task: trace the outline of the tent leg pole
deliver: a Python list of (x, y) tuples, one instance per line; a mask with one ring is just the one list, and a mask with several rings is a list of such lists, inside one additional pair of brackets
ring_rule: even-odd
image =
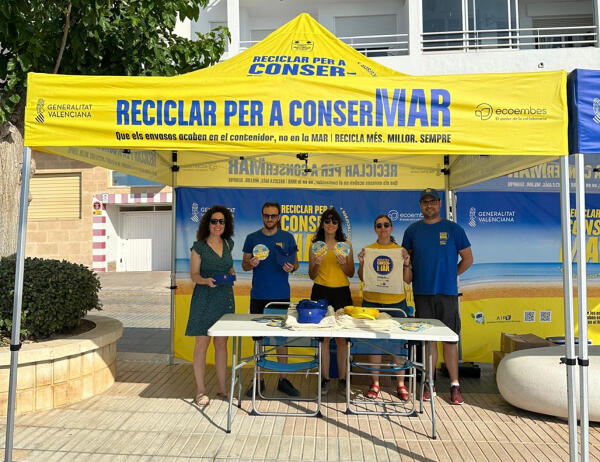
[(580, 374), (580, 415), (581, 437), (581, 461), (585, 462), (589, 461), (589, 423), (588, 400), (588, 374), (587, 320), (586, 249), (585, 206), (585, 192), (584, 155), (577, 153), (575, 157), (576, 194), (577, 240), (577, 251), (578, 311), (579, 315), (578, 320), (579, 337), (578, 358)]
[(169, 364), (174, 365), (174, 342), (175, 320), (175, 301), (176, 279), (176, 222), (177, 200), (177, 173), (178, 169), (176, 165), (177, 157), (176, 151), (173, 152), (172, 183), (172, 208), (171, 239), (171, 263), (170, 286), (170, 343)]
[(24, 267), (29, 189), (31, 166), (31, 151), (30, 147), (24, 147), (23, 157), (19, 217), (18, 239), (16, 261), (14, 295), (11, 338), (10, 348), (11, 354), (8, 398), (8, 402), (5, 447), (5, 462), (12, 462), (12, 457), (16, 395), (17, 388), (18, 354), (21, 346), (20, 337), (20, 331), (22, 307)]
[(577, 423), (575, 365), (576, 361), (574, 343), (573, 318), (573, 290), (572, 257), (570, 216), (570, 193), (569, 160), (568, 156), (561, 156), (560, 161), (560, 196), (562, 243), (564, 317), (565, 329), (565, 355), (564, 362), (566, 366), (569, 434), (569, 461), (574, 462), (578, 461), (577, 438)]

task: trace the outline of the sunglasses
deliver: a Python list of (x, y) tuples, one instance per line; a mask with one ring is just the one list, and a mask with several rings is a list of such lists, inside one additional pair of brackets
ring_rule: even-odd
[(210, 222), (210, 224), (215, 225), (218, 223), (219, 224), (224, 225), (225, 223), (225, 219), (212, 219), (211, 217)]
[(267, 214), (263, 213), (262, 215), (264, 219), (272, 219), (272, 220), (276, 219), (279, 215), (280, 214)]
[(338, 220), (331, 218), (326, 218), (322, 221), (326, 224), (332, 224), (337, 225), (339, 223)]
[(384, 222), (382, 223), (378, 223), (374, 226), (378, 229), (384, 228), (388, 228), (392, 225), (388, 222)]
[(438, 199), (433, 199), (429, 200), (421, 200), (421, 204), (426, 205), (431, 205), (435, 204), (441, 200)]

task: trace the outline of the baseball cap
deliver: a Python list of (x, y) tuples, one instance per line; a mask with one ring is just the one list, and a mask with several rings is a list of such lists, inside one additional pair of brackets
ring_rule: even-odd
[(427, 188), (420, 192), (420, 197), (419, 201), (421, 201), (424, 197), (429, 196), (431, 196), (436, 199), (439, 200), (441, 199), (439, 194), (437, 190), (432, 188)]

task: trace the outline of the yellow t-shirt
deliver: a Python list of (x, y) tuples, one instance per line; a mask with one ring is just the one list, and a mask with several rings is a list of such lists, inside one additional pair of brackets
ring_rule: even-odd
[(322, 261), (317, 275), (314, 281), (317, 284), (328, 287), (342, 287), (349, 286), (349, 280), (339, 264), (333, 249), (329, 249)]
[[(363, 299), (368, 302), (380, 304), (395, 304), (405, 300), (407, 294), (393, 294), (373, 292), (363, 291)], [(403, 248), (396, 243), (391, 243), (386, 245), (382, 245), (377, 242), (367, 246), (367, 248), (384, 249)]]

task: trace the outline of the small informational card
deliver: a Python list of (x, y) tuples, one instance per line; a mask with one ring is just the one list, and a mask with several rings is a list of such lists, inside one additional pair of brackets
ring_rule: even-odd
[(257, 244), (253, 249), (252, 255), (255, 257), (259, 260), (265, 260), (269, 255), (269, 251), (268, 247), (263, 244)]
[(312, 244), (312, 250), (314, 255), (318, 257), (321, 257), (325, 255), (328, 251), (328, 247), (326, 243), (322, 241), (317, 241)]
[(348, 243), (344, 242), (337, 242), (335, 246), (334, 251), (336, 255), (343, 256), (347, 257), (349, 255), (350, 251), (350, 247)]

